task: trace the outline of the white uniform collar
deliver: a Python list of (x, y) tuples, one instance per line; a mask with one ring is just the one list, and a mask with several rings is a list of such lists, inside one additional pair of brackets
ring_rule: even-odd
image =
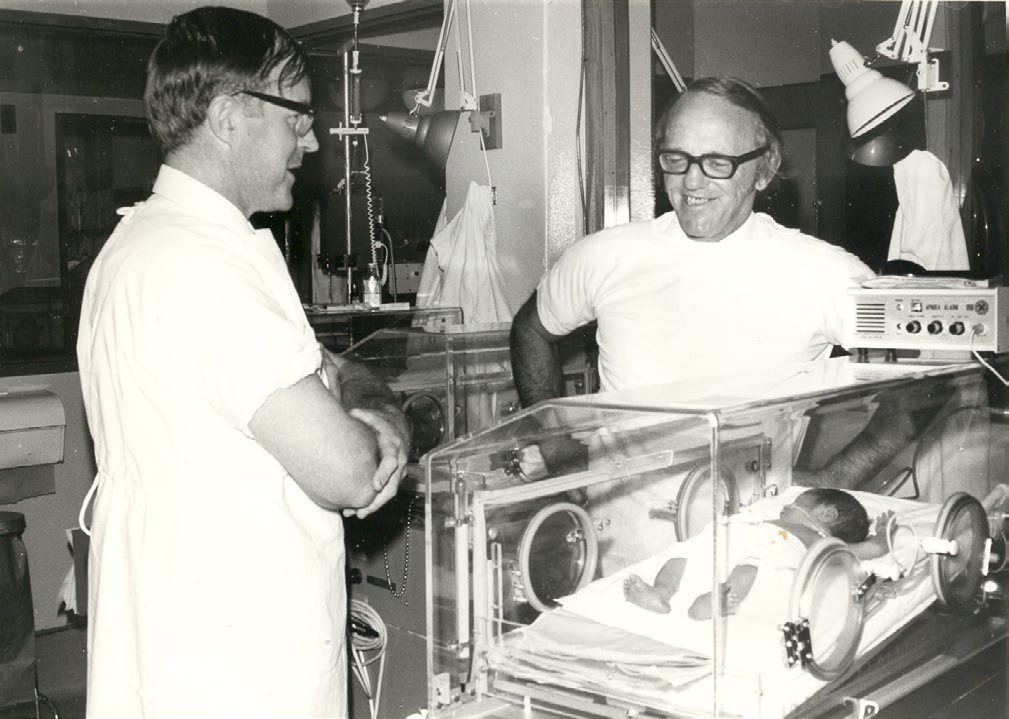
[(153, 187), (153, 193), (185, 206), (190, 211), (211, 223), (228, 227), (245, 232), (254, 232), (255, 230), (244, 215), (234, 204), (219, 193), (186, 173), (167, 165), (163, 164)]
[(732, 233), (718, 242), (700, 242), (687, 237), (679, 224), (675, 211), (670, 211), (653, 220), (653, 225), (659, 232), (670, 235), (676, 242), (690, 242), (700, 246), (713, 248), (748, 240), (754, 235), (756, 216), (761, 213), (751, 212), (743, 224)]

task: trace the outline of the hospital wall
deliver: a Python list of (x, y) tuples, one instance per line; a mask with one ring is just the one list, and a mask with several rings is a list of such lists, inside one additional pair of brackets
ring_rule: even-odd
[[(582, 234), (582, 215), (576, 147), (580, 46), (580, 3), (510, 3), (490, 1), (473, 4), (474, 71), (478, 93), (501, 93), (503, 147), (481, 154), (479, 137), (461, 120), (446, 170), (447, 204), (450, 218), (462, 205), (470, 182), (493, 183), (498, 198), (495, 212), (500, 260), (508, 300), (513, 311), (530, 295), (542, 273)], [(630, 98), (632, 173), (630, 192), (631, 220), (652, 215), (639, 209), (662, 192), (651, 183), (652, 76), (664, 76), (648, 46), (648, 22), (652, 22), (683, 77), (729, 74), (766, 88), (816, 86), (833, 88), (844, 101), (828, 55), (831, 38), (847, 40), (871, 58), (876, 45), (891, 36), (900, 6), (894, 2), (741, 2), (737, 0), (707, 0), (697, 2), (630, 0), (631, 45)], [(970, 83), (954, 82), (952, 90), (928, 103), (929, 149), (946, 162), (961, 193), (969, 172), (969, 155), (961, 145), (960, 125), (970, 105)], [(844, 233), (843, 154), (829, 160), (812, 158), (804, 169), (825, 174), (830, 182), (819, 190), (831, 196), (808, 211), (825, 231), (819, 234), (834, 242)], [(959, 26), (965, 13), (960, 5), (942, 5), (933, 34), (933, 46), (964, 51)], [(450, 98), (471, 81), (461, 82), (453, 62), (445, 65), (446, 97)], [(839, 126), (843, 123), (843, 105), (814, 108)], [(648, 181), (635, 183), (634, 167), (643, 167)], [(943, 73), (961, 72), (950, 64)], [(1005, 52), (1002, 41), (991, 51)], [(452, 40), (446, 58), (456, 52)], [(815, 198), (815, 184), (807, 192)], [(798, 132), (795, 139), (809, 141)], [(817, 227), (801, 228), (816, 233)]]

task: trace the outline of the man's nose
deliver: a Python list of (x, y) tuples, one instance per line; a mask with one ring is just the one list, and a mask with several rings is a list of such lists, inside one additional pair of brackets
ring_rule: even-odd
[(309, 129), (309, 131), (299, 138), (299, 145), (304, 153), (311, 153), (316, 152), (319, 148), (319, 144), (313, 129)]
[(707, 184), (708, 180), (707, 176), (703, 172), (699, 163), (691, 163), (684, 176), (684, 186), (693, 189), (702, 187)]

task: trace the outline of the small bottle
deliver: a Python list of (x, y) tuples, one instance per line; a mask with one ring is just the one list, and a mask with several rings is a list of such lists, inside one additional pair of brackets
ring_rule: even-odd
[(379, 307), (381, 304), (381, 290), (382, 288), (378, 268), (376, 263), (369, 263), (367, 273), (363, 281), (363, 303), (371, 307)]

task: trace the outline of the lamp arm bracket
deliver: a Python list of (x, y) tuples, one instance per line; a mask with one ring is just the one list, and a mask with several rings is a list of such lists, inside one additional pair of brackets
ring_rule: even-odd
[(472, 132), (482, 132), (486, 135), (490, 130), (490, 125), (495, 113), (491, 111), (482, 112), (475, 110), (470, 111), (469, 120)]
[(414, 97), (415, 106), (411, 111), (412, 114), (417, 114), (421, 107), (429, 108), (432, 104), (432, 97), (433, 93), (426, 90), (416, 93)]
[(949, 88), (949, 83), (939, 79), (940, 75), (940, 64), (938, 58), (934, 58), (930, 60), (924, 59), (919, 63), (917, 71), (918, 89), (923, 92), (944, 91)]
[(480, 96), (477, 106), (470, 110), (468, 118), (472, 132), (480, 132), (483, 137), (483, 145), (485, 149), (498, 149), (502, 147), (502, 130), (501, 97), (499, 93)]
[(464, 90), (460, 90), (460, 99), (459, 101), (460, 105), (459, 109), (462, 111), (479, 111), (479, 104), (476, 98), (470, 93)]

